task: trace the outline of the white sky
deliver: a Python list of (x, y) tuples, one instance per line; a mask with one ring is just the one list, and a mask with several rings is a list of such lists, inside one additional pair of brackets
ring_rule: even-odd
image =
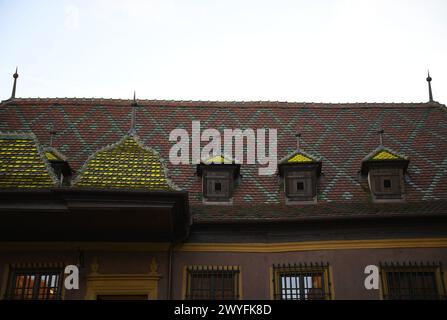
[(420, 102), (429, 100), (425, 73), (430, 69), (435, 100), (447, 104), (447, 0), (400, 1), (396, 0), (290, 1), (277, 0), (265, 1), (233, 1), (193, 0), (189, 1), (87, 0), (83, 1), (47, 0), (0, 0), (0, 100), (10, 98), (14, 68), (19, 65), (18, 97), (86, 97), (131, 98), (135, 89), (138, 98), (156, 99), (207, 100), (268, 100), (316, 102)]

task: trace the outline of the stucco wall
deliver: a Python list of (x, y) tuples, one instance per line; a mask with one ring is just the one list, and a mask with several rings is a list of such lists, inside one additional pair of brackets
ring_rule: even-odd
[[(175, 252), (173, 256), (173, 298), (180, 299), (184, 298), (183, 285), (183, 270), (186, 265), (237, 265), (241, 267), (243, 299), (270, 299), (270, 279), (269, 268), (275, 263), (293, 263), (328, 262), (332, 268), (333, 287), (336, 299), (379, 299), (379, 290), (365, 290), (363, 283), (365, 278), (364, 269), (367, 265), (373, 264), (377, 265), (381, 262), (439, 262), (447, 267), (447, 248), (406, 248), (404, 249), (349, 249), (270, 253), (228, 252)], [(156, 258), (160, 275), (158, 296), (163, 299), (167, 297), (168, 257), (167, 252), (129, 252), (93, 251), (84, 253), (85, 267), (80, 269), (80, 290), (65, 291), (65, 299), (84, 299), (86, 291), (86, 275), (95, 256), (99, 265), (98, 272), (102, 274), (146, 274), (150, 272), (150, 266), (152, 258)], [(78, 257), (78, 252), (67, 252), (24, 251), (12, 253), (4, 252), (0, 253), (0, 287), (5, 284), (5, 265), (20, 262), (53, 262), (60, 261), (71, 264), (76, 264)]]

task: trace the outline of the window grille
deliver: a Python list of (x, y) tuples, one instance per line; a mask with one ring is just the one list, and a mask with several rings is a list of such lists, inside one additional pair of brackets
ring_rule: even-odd
[(273, 265), (273, 289), (274, 299), (281, 300), (318, 300), (331, 299), (331, 285), (329, 272), (329, 263), (322, 263), (286, 264)]
[(427, 299), (429, 300), (446, 299), (445, 286), (443, 279), (442, 263), (412, 263), (380, 263), (382, 290), (383, 298), (389, 300), (414, 300), (412, 299), (423, 300)]
[(63, 271), (58, 269), (22, 270), (18, 269), (11, 271), (7, 294), (7, 298), (13, 300), (23, 300), (27, 299), (38, 300), (56, 300), (61, 299), (63, 275)]
[(236, 266), (187, 266), (186, 285), (186, 294), (185, 298), (193, 300), (201, 299), (208, 300), (236, 300), (240, 298), (240, 269)]

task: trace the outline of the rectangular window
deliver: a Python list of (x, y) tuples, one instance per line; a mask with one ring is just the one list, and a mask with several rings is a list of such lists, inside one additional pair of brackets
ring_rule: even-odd
[(403, 191), (404, 181), (403, 174), (401, 169), (395, 169), (389, 168), (385, 169), (381, 168), (375, 168), (370, 170), (369, 175), (370, 187), (374, 197), (374, 200), (390, 200), (394, 199), (397, 200), (402, 199), (403, 195)]
[(26, 299), (39, 300), (54, 300), (61, 299), (63, 275), (63, 270), (22, 270), (18, 269), (16, 270), (12, 270), (9, 282), (7, 297), (12, 300), (22, 300)]
[(231, 172), (223, 170), (206, 170), (203, 177), (203, 189), (204, 197), (206, 201), (213, 202), (229, 202), (231, 197), (231, 187), (232, 183)]
[(381, 264), (381, 277), (383, 292), (383, 298), (390, 300), (419, 300), (430, 299), (428, 300), (446, 299), (442, 268), (440, 264), (395, 264)]
[(187, 268), (186, 283), (186, 299), (197, 300), (201, 299), (208, 300), (236, 300), (240, 298), (240, 293), (239, 289), (240, 281), (240, 271), (239, 267), (231, 266), (191, 266)]
[(286, 195), (289, 200), (300, 201), (312, 201), (315, 195), (316, 187), (314, 178), (310, 177), (295, 177), (292, 175), (286, 175), (285, 182), (285, 187)]
[(331, 299), (329, 275), (329, 265), (321, 263), (319, 264), (313, 264), (274, 265), (273, 268), (273, 289), (274, 299), (281, 300), (318, 300)]

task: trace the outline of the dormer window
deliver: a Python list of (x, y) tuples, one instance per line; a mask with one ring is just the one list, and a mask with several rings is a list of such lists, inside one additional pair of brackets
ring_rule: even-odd
[(70, 167), (67, 161), (65, 156), (64, 156), (54, 148), (50, 147), (45, 150), (45, 155), (51, 166), (55, 174), (59, 181), (60, 185), (65, 186), (69, 186), (71, 183), (72, 172)]
[(202, 177), (202, 187), (204, 203), (211, 204), (231, 204), (236, 180), (238, 179), (240, 166), (231, 161), (227, 160), (223, 157), (219, 156), (205, 161), (198, 165), (197, 170), (198, 175)]
[(401, 186), (403, 179), (402, 174), (402, 170), (398, 168), (383, 168), (385, 169), (377, 168), (372, 168), (369, 172), (369, 178), (371, 183), (372, 189), (378, 198), (401, 198), (402, 194), (402, 186)]
[(292, 167), (285, 170), (285, 190), (288, 200), (295, 201), (313, 201), (316, 195), (316, 178), (314, 170), (306, 170), (295, 167), (295, 168)]
[(204, 196), (210, 201), (228, 201), (230, 198), (230, 185), (232, 182), (232, 173), (230, 170), (220, 169), (214, 169), (208, 168), (204, 170), (204, 174), (203, 178), (204, 182)]
[(317, 202), (317, 190), (318, 178), (321, 172), (321, 161), (301, 150), (298, 150), (281, 160), (279, 164), (279, 174), (282, 180), (286, 197), (286, 204), (309, 204)]
[(393, 151), (382, 146), (380, 146), (364, 159), (362, 163), (362, 174), (367, 177), (368, 183), (370, 188), (373, 201), (378, 202), (400, 201), (404, 200), (405, 191), (404, 175), (410, 161), (404, 156), (400, 155)]

